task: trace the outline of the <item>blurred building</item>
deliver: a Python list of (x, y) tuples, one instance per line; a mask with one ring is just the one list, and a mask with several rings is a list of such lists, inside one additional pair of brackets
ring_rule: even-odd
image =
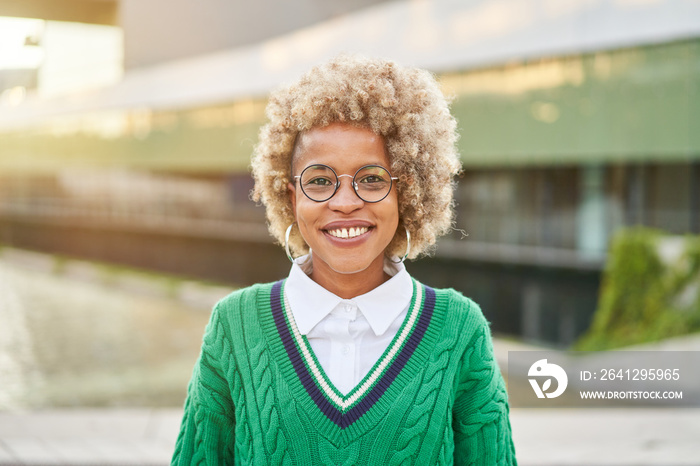
[[(460, 150), (465, 169), (457, 194), (457, 232), (439, 243), (435, 258), (409, 265), (416, 276), (436, 285), (457, 287), (480, 302), (498, 331), (567, 345), (586, 328), (596, 304), (598, 283), (610, 236), (622, 226), (642, 224), (681, 234), (700, 231), (700, 3), (690, 0), (534, 0), (464, 1), (440, 0), (288, 2), (166, 1), (40, 0), (21, 3), (0, 1), (0, 14), (46, 19), (42, 31), (61, 30), (66, 44), (53, 53), (48, 33), (37, 39), (46, 54), (31, 76), (0, 69), (0, 86), (6, 87), (0, 105), (0, 242), (245, 282), (278, 277), (285, 272), (284, 257), (269, 246), (262, 210), (247, 199), (252, 183), (246, 172), (269, 90), (343, 50), (385, 56), (437, 72), (446, 92), (454, 96), (453, 111), (460, 123)], [(74, 59), (80, 72), (61, 70), (61, 65)]]

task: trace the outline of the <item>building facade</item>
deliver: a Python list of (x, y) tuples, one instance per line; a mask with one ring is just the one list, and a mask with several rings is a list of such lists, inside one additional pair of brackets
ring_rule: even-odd
[[(31, 98), (0, 113), (0, 243), (130, 262), (183, 273), (195, 269), (205, 276), (242, 282), (271, 279), (285, 273), (285, 262), (272, 257), (259, 266), (260, 258), (278, 254), (265, 230), (263, 210), (250, 201), (249, 159), (264, 117), (265, 96), (270, 89), (293, 78), (313, 64), (344, 50), (386, 56), (434, 71), (453, 100), (452, 109), (460, 128), (459, 148), (464, 168), (456, 193), (457, 215), (455, 233), (440, 241), (433, 257), (408, 265), (416, 276), (439, 286), (452, 286), (479, 300), (496, 331), (568, 346), (586, 329), (596, 305), (598, 285), (610, 238), (622, 226), (645, 225), (677, 234), (700, 233), (700, 8), (692, 1), (630, 2), (596, 1), (559, 3), (542, 1), (433, 1), (385, 2), (335, 16), (286, 34), (209, 53), (135, 63), (114, 85), (47, 99)], [(235, 251), (228, 268), (215, 268), (222, 247)], [(138, 252), (167, 247), (154, 256)], [(70, 241), (79, 227), (82, 241)], [(125, 8), (137, 8), (137, 2), (123, 2)], [(177, 236), (177, 241), (153, 241)]]

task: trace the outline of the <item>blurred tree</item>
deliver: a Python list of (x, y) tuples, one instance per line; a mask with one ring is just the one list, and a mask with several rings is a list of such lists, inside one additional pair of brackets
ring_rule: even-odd
[(700, 236), (669, 236), (657, 230), (637, 227), (619, 231), (613, 239), (606, 268), (604, 272), (598, 307), (590, 328), (574, 347), (578, 350), (601, 350), (649, 342), (700, 331)]

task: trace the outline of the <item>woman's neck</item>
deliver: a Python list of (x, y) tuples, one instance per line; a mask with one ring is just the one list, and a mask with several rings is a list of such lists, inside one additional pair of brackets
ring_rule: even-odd
[(327, 290), (344, 299), (351, 299), (366, 293), (377, 287), (389, 279), (391, 277), (383, 270), (383, 256), (380, 256), (371, 263), (369, 267), (361, 271), (353, 273), (341, 273), (334, 270), (326, 263), (322, 260), (318, 260), (312, 256), (312, 270), (310, 278)]

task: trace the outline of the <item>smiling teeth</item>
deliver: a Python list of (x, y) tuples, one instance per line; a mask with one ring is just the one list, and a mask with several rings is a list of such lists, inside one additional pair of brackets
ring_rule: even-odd
[(368, 231), (368, 227), (355, 227), (347, 229), (345, 228), (332, 230), (328, 230), (329, 234), (335, 237), (342, 238), (353, 238), (362, 234)]

